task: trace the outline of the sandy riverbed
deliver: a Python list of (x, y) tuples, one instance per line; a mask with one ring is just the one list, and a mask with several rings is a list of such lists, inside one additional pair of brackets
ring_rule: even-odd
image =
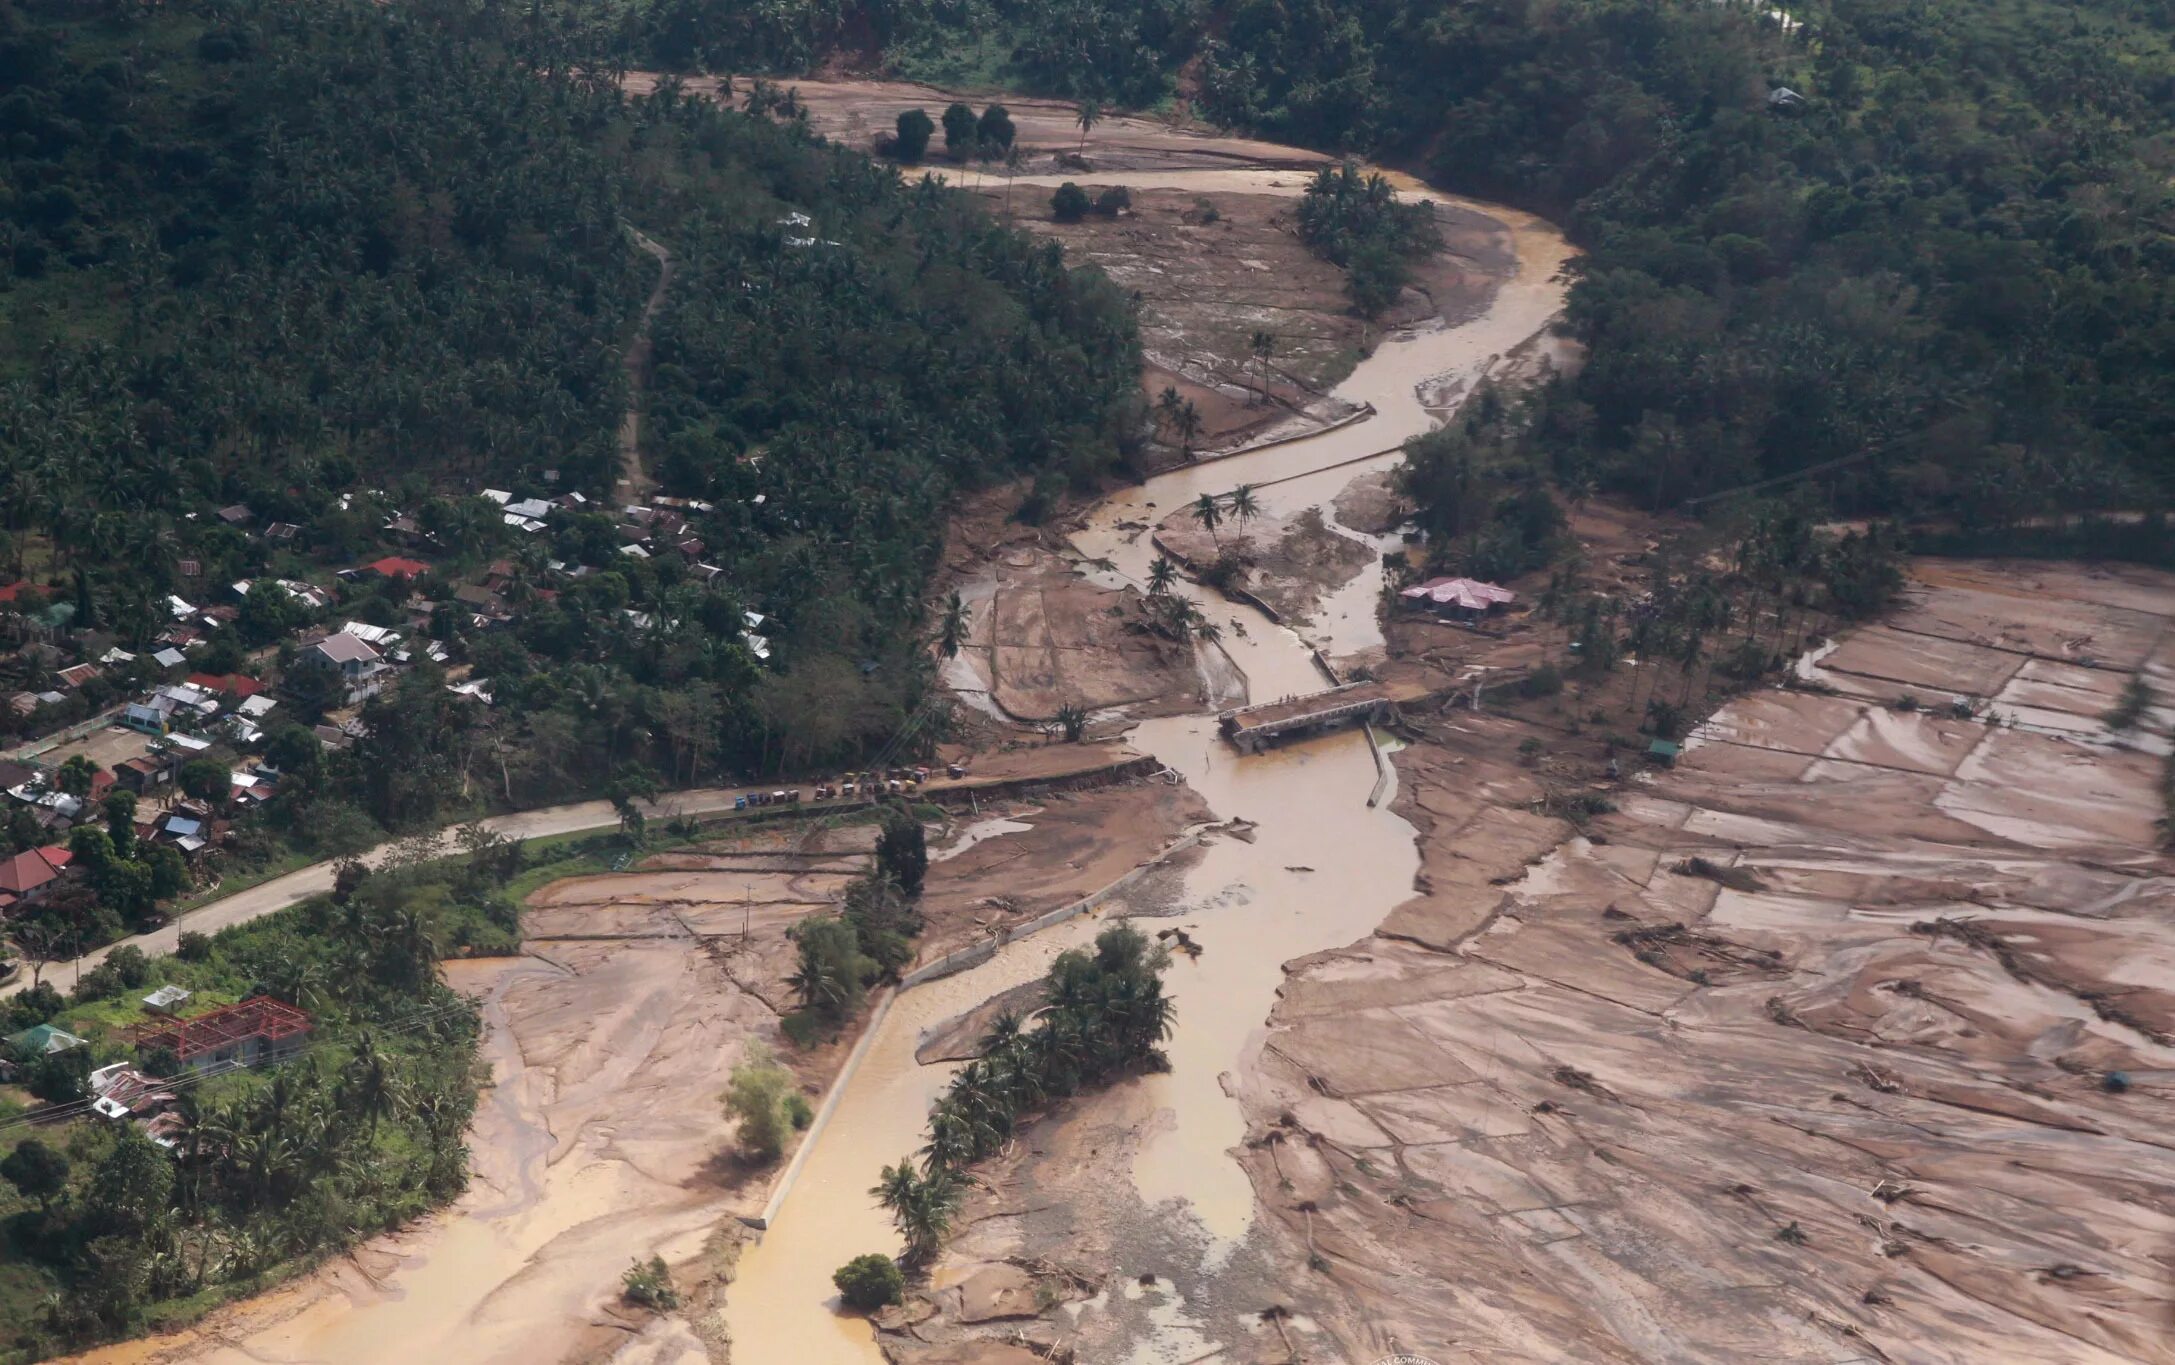
[[(718, 1320), (704, 1311), (657, 1319), (619, 1303), (618, 1276), (631, 1260), (661, 1253), (692, 1283), (726, 1274), (739, 1239), (737, 1216), (761, 1208), (773, 1172), (745, 1170), (736, 1159), (718, 1098), (751, 1040), (787, 1054), (813, 1098), (830, 1082), (851, 1040), (797, 1056), (778, 1038), (778, 1010), (790, 1007), (788, 926), (830, 906), (843, 881), (866, 864), (873, 831), (851, 825), (810, 836), (800, 826), (780, 826), (650, 858), (628, 872), (570, 879), (539, 890), (526, 917), (529, 956), (447, 964), (448, 980), (483, 1003), (490, 1082), (470, 1140), (473, 1187), (452, 1209), (399, 1234), (377, 1239), (290, 1287), (220, 1312), (197, 1330), (125, 1344), (82, 1358), (86, 1362), (245, 1362), (269, 1359), (371, 1365), (391, 1359), (525, 1362), (539, 1360), (699, 1361), (722, 1337)], [(920, 947), (930, 957), (1091, 891), (1162, 848), (1204, 811), (1184, 788), (1155, 782), (1005, 803), (940, 835), (924, 899), (931, 926)], [(1066, 746), (1048, 752), (1050, 776), (1106, 759), (1101, 749)]]
[[(2172, 1360), (2167, 1262), (2175, 1170), (2163, 1140), (2175, 1056), (2175, 865), (2151, 840), (2157, 734), (2117, 748), (2105, 736), (1894, 709), (1896, 692), (1868, 682), (1869, 697), (1761, 690), (1731, 702), (1704, 727), (1677, 768), (1625, 784), (1616, 811), (1581, 830), (1531, 810), (1558, 764), (1598, 779), (1599, 750), (1545, 715), (1439, 714), (1397, 756), (1401, 810), (1418, 831), (1420, 890), (1368, 937), (1291, 963), (1258, 1063), (1234, 1074), (1246, 1127), (1234, 1146), (1264, 1215), (1235, 1246), (1174, 1234), (1170, 1213), (1121, 1182), (1156, 1114), (1147, 1084), (1030, 1132), (993, 1180), (942, 1271), (941, 1314), (914, 1330), (934, 1342), (1011, 1330), (1096, 1360), (1291, 1359), (1369, 1360), (1402, 1349), (1440, 1360), (1992, 1360)], [(2001, 697), (2063, 666), (2072, 722), (2093, 723), (2107, 682), (2175, 662), (2175, 578), (2037, 565), (2024, 592), (2010, 565), (1923, 564), (1907, 610), (1824, 653), (1875, 679), (1908, 667), (1923, 687)], [(1005, 1312), (1040, 1295), (1078, 1301), (1049, 1313)], [(985, 1293), (1003, 1271), (1029, 1286), (1006, 1300)], [(1901, 621), (1922, 649), (1882, 653)], [(1517, 752), (1534, 735), (1550, 748), (1539, 768)]]

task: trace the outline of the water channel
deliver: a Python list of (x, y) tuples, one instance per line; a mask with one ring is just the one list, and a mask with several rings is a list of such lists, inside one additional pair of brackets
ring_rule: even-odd
[[(1221, 818), (1255, 821), (1255, 841), (1213, 840), (1185, 877), (1186, 926), (1205, 951), (1172, 981), (1178, 1016), (1169, 1072), (1148, 1081), (1168, 1120), (1143, 1146), (1133, 1174), (1144, 1201), (1180, 1205), (1219, 1246), (1244, 1237), (1255, 1215), (1251, 1185), (1228, 1152), (1244, 1138), (1241, 1112), (1220, 1081), (1256, 1049), (1287, 960), (1361, 938), (1411, 891), (1417, 858), (1408, 824), (1366, 801), (1377, 776), (1364, 736), (1347, 732), (1241, 759), (1217, 738), (1213, 715), (1144, 721), (1130, 741), (1181, 774)], [(744, 1254), (726, 1306), (736, 1365), (881, 1360), (867, 1324), (836, 1313), (830, 1272), (850, 1255), (899, 1243), (868, 1193), (882, 1167), (919, 1147), (926, 1113), (952, 1068), (917, 1065), (912, 1056), (922, 1030), (1043, 972), (1058, 951), (1090, 940), (1103, 923), (1092, 916), (1013, 945), (975, 970), (903, 993), (891, 1004), (773, 1227)], [(1421, 389), (1468, 388), (1496, 362), (1541, 333), (1563, 302), (1558, 272), (1569, 250), (1552, 227), (1511, 211), (1473, 205), (1511, 229), (1518, 265), (1485, 314), (1464, 325), (1385, 339), (1334, 395), (1375, 409), (1371, 419), (1257, 452), (1181, 468), (1107, 499), (1073, 540), (1082, 558), (1111, 567), (1085, 570), (1141, 582), (1156, 551), (1142, 529), (1201, 495), (1254, 484), (1267, 511), (1287, 515), (1315, 506), (1332, 521), (1332, 499), (1355, 478), (1394, 462), (1398, 444), (1435, 424)], [(1225, 628), (1220, 646), (1245, 675), (1252, 701), (1316, 691), (1327, 685), (1311, 649), (1338, 657), (1381, 642), (1374, 608), (1383, 582), (1377, 560), (1295, 632), (1193, 584), (1179, 588)], [(1218, 170), (1069, 177), (1083, 184), (1297, 195), (1306, 179), (1292, 172)], [(1462, 203), (1406, 183), (1414, 197)]]
[[(1204, 953), (1172, 974), (1178, 1019), (1169, 1072), (1146, 1082), (1165, 1119), (1141, 1149), (1133, 1174), (1144, 1201), (1197, 1221), (1212, 1248), (1235, 1246), (1254, 1221), (1253, 1192), (1229, 1151), (1244, 1137), (1241, 1113), (1220, 1082), (1253, 1054), (1288, 960), (1361, 938), (1410, 891), (1417, 859), (1408, 825), (1366, 801), (1378, 775), (1364, 737), (1348, 732), (1242, 759), (1217, 739), (1213, 714), (1145, 721), (1130, 739), (1184, 777), (1220, 818), (1255, 822), (1255, 842), (1213, 838), (1184, 876), (1184, 923)], [(478, 1189), (461, 1213), (408, 1232), (379, 1249), (383, 1278), (355, 1263), (346, 1292), (320, 1293), (308, 1281), (258, 1302), (253, 1324), (122, 1344), (95, 1354), (101, 1365), (180, 1358), (216, 1362), (272, 1359), (362, 1365), (398, 1358), (483, 1361), (529, 1358), (541, 1324), (618, 1275), (634, 1247), (691, 1256), (724, 1211), (713, 1200), (681, 1198), (673, 1170), (648, 1178), (626, 1161), (553, 1160), (564, 1143), (532, 1112), (560, 1089), (554, 1063), (524, 1068), (500, 1020), (490, 1044), (499, 1075), (517, 1082), (489, 1098), (477, 1124)], [(1010, 946), (976, 970), (907, 991), (891, 1001), (770, 1230), (745, 1252), (725, 1307), (735, 1365), (802, 1365), (881, 1360), (868, 1325), (837, 1313), (830, 1273), (850, 1256), (899, 1244), (868, 1192), (882, 1166), (918, 1149), (928, 1108), (952, 1069), (913, 1061), (921, 1031), (1045, 970), (1058, 951), (1090, 940), (1104, 922), (1089, 916)], [(1394, 462), (1397, 445), (1437, 420), (1422, 395), (1465, 391), (1503, 357), (1539, 335), (1561, 306), (1565, 243), (1551, 227), (1513, 211), (1470, 205), (1509, 228), (1518, 264), (1485, 313), (1462, 325), (1386, 338), (1336, 391), (1337, 398), (1374, 408), (1370, 419), (1275, 447), (1179, 469), (1107, 499), (1073, 540), (1084, 571), (1142, 581), (1155, 551), (1142, 529), (1199, 496), (1253, 484), (1266, 511), (1286, 516), (1314, 506), (1334, 528), (1333, 498), (1355, 478)], [(1294, 631), (1189, 583), (1178, 587), (1225, 628), (1220, 645), (1256, 702), (1325, 687), (1313, 650), (1336, 658), (1379, 644), (1380, 561), (1376, 560)], [(691, 1014), (682, 956), (622, 954), (626, 1019), (568, 1021), (577, 1039), (614, 1028), (656, 1034)], [(1296, 196), (1306, 181), (1300, 172), (1214, 170), (1071, 177), (1083, 182)], [(672, 1318), (621, 1351), (626, 1362), (700, 1361), (704, 1348)], [(711, 1123), (708, 1095), (659, 1102), (641, 1124)], [(632, 1145), (638, 1116), (620, 1112), (599, 1131), (607, 1144)], [(579, 1105), (565, 1119), (570, 1134), (591, 1130)], [(1406, 182), (1405, 193), (1459, 204)]]

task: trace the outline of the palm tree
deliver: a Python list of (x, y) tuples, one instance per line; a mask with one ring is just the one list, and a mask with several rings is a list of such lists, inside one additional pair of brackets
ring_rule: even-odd
[(1196, 626), (1201, 623), (1200, 612), (1192, 603), (1183, 598), (1175, 596), (1164, 596), (1152, 599), (1149, 625), (1177, 643), (1184, 644), (1192, 638)]
[(982, 1133), (975, 1118), (954, 1091), (934, 1102), (929, 1117), (929, 1140), (921, 1150), (930, 1169), (964, 1167), (982, 1155)]
[(1148, 592), (1151, 597), (1160, 597), (1168, 594), (1177, 576), (1176, 565), (1166, 556), (1158, 555), (1149, 568), (1147, 582)]
[(1166, 426), (1173, 430), (1177, 428), (1179, 415), (1183, 407), (1183, 403), (1175, 387), (1167, 385), (1158, 395), (1155, 402), (1155, 411), (1156, 421), (1159, 426)]
[(1678, 705), (1680, 709), (1688, 704), (1694, 672), (1699, 663), (1705, 656), (1705, 641), (1703, 631), (1696, 624), (1686, 630), (1679, 639), (1676, 660), (1683, 671), (1682, 686)]
[(1213, 495), (1203, 492), (1191, 506), (1191, 514), (1198, 524), (1211, 534), (1212, 541), (1220, 552), (1220, 537), (1217, 529), (1223, 519), (1223, 503)]
[(1260, 369), (1261, 383), (1258, 397), (1265, 401), (1267, 397), (1269, 362), (1277, 348), (1275, 334), (1266, 330), (1257, 330), (1251, 336), (1251, 352)]
[(1015, 179), (1024, 165), (1026, 158), (1024, 150), (1015, 142), (1006, 148), (1003, 160), (1006, 183), (1005, 210), (1008, 221), (1012, 219), (1012, 196)]
[(1202, 429), (1202, 419), (1194, 403), (1187, 399), (1178, 409), (1174, 421), (1181, 443), (1182, 453), (1190, 460), (1194, 443)]
[(1012, 1047), (1022, 1033), (1022, 1018), (1016, 1011), (1004, 1010), (997, 1015), (980, 1041), (980, 1050), (985, 1057), (1004, 1052)]
[(1637, 667), (1627, 699), (1627, 712), (1637, 713), (1640, 682), (1649, 682), (1649, 694), (1657, 655), (1665, 640), (1659, 619), (1649, 611), (1641, 611), (1633, 617), (1629, 630), (1627, 644)]
[(939, 646), (942, 655), (948, 659), (955, 657), (964, 643), (968, 627), (970, 614), (959, 593), (955, 591), (949, 595), (941, 627)]
[(1099, 102), (1090, 98), (1081, 100), (1076, 109), (1076, 121), (1081, 133), (1079, 149), (1082, 154), (1086, 138), (1093, 128), (1103, 120), (1104, 112)]
[(879, 1183), (868, 1192), (883, 1207), (894, 1212), (910, 1203), (914, 1197), (919, 1175), (910, 1157), (894, 1165), (887, 1165), (882, 1169)]
[(1227, 495), (1226, 501), (1230, 512), (1239, 525), (1242, 532), (1248, 523), (1262, 512), (1253, 485), (1243, 483)]
[(343, 1075), (342, 1093), (343, 1103), (365, 1118), (370, 1138), (374, 1141), (380, 1119), (398, 1114), (403, 1102), (402, 1087), (386, 1056), (369, 1033), (364, 1033)]
[(910, 1157), (883, 1169), (879, 1182), (869, 1193), (892, 1215), (896, 1227), (906, 1244), (901, 1260), (909, 1264), (923, 1263), (936, 1253), (965, 1197), (964, 1181), (952, 1167), (938, 1163), (917, 1174)]
[(840, 1010), (853, 995), (851, 983), (847, 982), (835, 965), (811, 955), (803, 955), (798, 966), (785, 980), (807, 1009), (834, 1012)]

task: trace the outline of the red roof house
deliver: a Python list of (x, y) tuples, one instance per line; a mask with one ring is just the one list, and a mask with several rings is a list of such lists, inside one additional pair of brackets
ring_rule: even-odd
[(36, 899), (56, 881), (72, 860), (72, 853), (67, 847), (55, 844), (30, 850), (0, 861), (0, 912)]
[(388, 556), (362, 566), (357, 572), (392, 579), (412, 579), (429, 572), (430, 566), (426, 563), (410, 558), (395, 556)]
[(183, 1064), (197, 1071), (219, 1070), (279, 1060), (298, 1052), (305, 1044), (313, 1026), (310, 1016), (293, 1006), (267, 996), (260, 996), (192, 1018), (143, 1026), (134, 1032), (134, 1042), (142, 1053), (169, 1048)]
[(241, 674), (214, 675), (203, 673), (195, 673), (188, 676), (187, 682), (213, 693), (231, 698), (236, 701), (245, 700), (266, 690), (263, 681)]

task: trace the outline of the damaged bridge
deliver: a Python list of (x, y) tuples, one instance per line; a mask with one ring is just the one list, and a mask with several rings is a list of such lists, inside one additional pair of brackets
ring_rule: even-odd
[(1222, 712), (1219, 717), (1219, 728), (1224, 737), (1243, 752), (1254, 753), (1284, 739), (1322, 733), (1335, 728), (1376, 722), (1388, 718), (1393, 699), (1385, 685), (1372, 681), (1350, 683), (1318, 693)]

